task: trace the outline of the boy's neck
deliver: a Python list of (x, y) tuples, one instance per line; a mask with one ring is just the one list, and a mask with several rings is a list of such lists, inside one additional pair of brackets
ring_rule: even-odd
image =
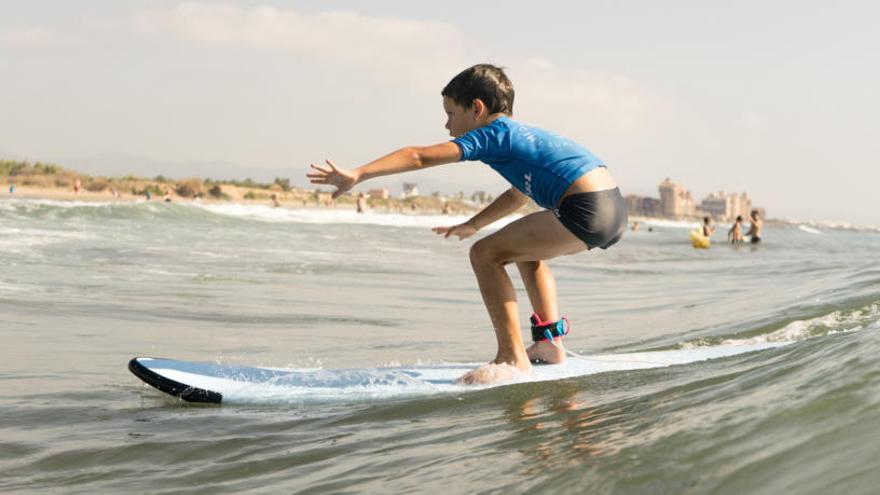
[(481, 127), (486, 126), (490, 124), (496, 120), (503, 117), (507, 118), (511, 118), (508, 114), (502, 113), (497, 113), (487, 116), (482, 122), (480, 126)]

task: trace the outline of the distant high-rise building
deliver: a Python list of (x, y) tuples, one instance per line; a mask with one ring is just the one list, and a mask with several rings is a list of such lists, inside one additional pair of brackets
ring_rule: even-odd
[(740, 215), (747, 218), (751, 209), (752, 209), (751, 202), (746, 193), (735, 194), (737, 193), (728, 194), (723, 191), (711, 194), (703, 199), (700, 205), (700, 209), (712, 216), (720, 220), (731, 220)]
[(692, 216), (696, 215), (696, 207), (691, 193), (678, 184), (673, 182), (669, 177), (658, 186), (660, 197), (660, 208), (663, 216), (672, 217), (679, 217)]
[(700, 209), (707, 215), (719, 220), (726, 220), (730, 214), (730, 199), (722, 192), (717, 193), (713, 193), (703, 199), (700, 205)]
[(643, 197), (640, 203), (640, 208), (642, 212), (647, 215), (652, 216), (661, 216), (661, 204), (659, 199), (650, 197)]
[(733, 194), (732, 197), (731, 216), (735, 217), (740, 215), (747, 219), (751, 209), (751, 201), (745, 193)]
[(628, 212), (632, 215), (659, 216), (662, 215), (660, 204), (660, 200), (654, 198), (635, 195), (627, 195), (625, 199), (627, 206)]
[(627, 206), (628, 212), (631, 214), (639, 212), (640, 208), (640, 202), (643, 197), (638, 195), (634, 195), (626, 195), (624, 199), (625, 199)]

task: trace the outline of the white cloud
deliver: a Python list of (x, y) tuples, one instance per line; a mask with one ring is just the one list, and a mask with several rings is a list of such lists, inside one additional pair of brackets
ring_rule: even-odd
[(17, 29), (9, 31), (0, 38), (5, 44), (16, 46), (48, 46), (59, 42), (60, 40), (57, 34), (52, 31), (41, 28), (26, 28), (22, 29)]
[(619, 134), (633, 134), (671, 115), (672, 105), (625, 76), (603, 72), (596, 72), (559, 67), (544, 59), (531, 59), (511, 67), (511, 77), (517, 89), (517, 107), (521, 109), (520, 101), (527, 101), (528, 114), (551, 118), (562, 118), (582, 128), (587, 126)]
[[(349, 11), (322, 12), (311, 14), (268, 6), (245, 8), (227, 4), (185, 3), (169, 9), (146, 11), (137, 14), (135, 19), (138, 31), (155, 35), (172, 35), (188, 41), (209, 46), (243, 46), (264, 49), (282, 50), (319, 63), (342, 66), (388, 83), (418, 87), (427, 92), (435, 93), (456, 73), (477, 60), (466, 54), (466, 36), (454, 26), (444, 22), (371, 16)], [(554, 115), (567, 114), (580, 118), (587, 117), (607, 130), (633, 132), (645, 124), (649, 114), (655, 116), (663, 104), (626, 77), (600, 72), (590, 72), (559, 67), (544, 59), (502, 60), (498, 64), (509, 67), (519, 100), (531, 106), (527, 114), (554, 119)]]
[(349, 63), (381, 70), (405, 71), (411, 74), (434, 72), (440, 67), (450, 66), (457, 59), (463, 44), (463, 36), (454, 26), (442, 22), (378, 17), (343, 11), (303, 14), (291, 9), (284, 10), (269, 6), (246, 8), (225, 4), (184, 3), (169, 10), (140, 12), (135, 18), (136, 26), (141, 32), (155, 34), (170, 32), (181, 38), (202, 44), (224, 46), (235, 45), (284, 50), (317, 60)]
[(741, 120), (741, 125), (747, 129), (759, 131), (767, 130), (769, 126), (766, 117), (754, 111), (747, 111), (741, 115), (740, 122)]

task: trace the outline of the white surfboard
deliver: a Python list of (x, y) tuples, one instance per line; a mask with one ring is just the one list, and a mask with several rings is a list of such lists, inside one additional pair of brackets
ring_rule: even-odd
[[(129, 361), (129, 370), (146, 383), (165, 393), (189, 402), (212, 403), (270, 403), (415, 396), (509, 385), (510, 381), (481, 386), (457, 385), (456, 379), (482, 363), (461, 363), (351, 369), (293, 369), (250, 367), (208, 362), (191, 362), (160, 358), (138, 357)], [(676, 350), (570, 357), (560, 365), (533, 365), (533, 372), (519, 378), (515, 382), (533, 382), (555, 380), (606, 372), (664, 367), (720, 358), (782, 346), (789, 342), (771, 342), (745, 345), (729, 345)]]

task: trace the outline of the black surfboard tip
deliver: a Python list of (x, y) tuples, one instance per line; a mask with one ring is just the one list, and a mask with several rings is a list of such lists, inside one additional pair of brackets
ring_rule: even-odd
[(212, 391), (187, 385), (165, 377), (151, 370), (142, 364), (139, 360), (144, 358), (136, 357), (129, 361), (128, 368), (133, 374), (146, 383), (160, 391), (185, 401), (195, 403), (218, 404), (222, 403), (222, 394)]

